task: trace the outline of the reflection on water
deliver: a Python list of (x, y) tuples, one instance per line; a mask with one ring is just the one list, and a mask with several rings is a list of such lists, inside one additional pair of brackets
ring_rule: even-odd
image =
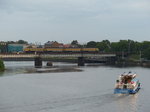
[(24, 73), (28, 70), (31, 69), (33, 69), (34, 68), (33, 64), (35, 64), (31, 61), (27, 62), (23, 61), (24, 62), (18, 62), (10, 61), (12, 62), (6, 61), (4, 62), (6, 70), (4, 72), (0, 72), (0, 76), (5, 76), (3, 75), (8, 76), (19, 74)]
[(66, 72), (77, 71), (82, 71), (78, 69), (74, 69), (77, 68), (77, 65), (73, 64), (63, 63), (63, 64), (58, 62), (53, 65), (55, 66), (50, 67), (50, 68), (46, 66), (46, 62), (43, 62), (43, 67), (41, 68), (35, 68), (34, 66), (34, 62), (32, 61), (25, 62), (27, 61), (19, 62), (12, 62), (14, 61), (10, 62), (8, 61), (4, 62), (4, 63), (6, 67), (6, 70), (4, 72), (0, 72), (0, 76), (10, 76), (18, 74), (27, 73), (33, 73), (40, 72), (38, 73), (44, 72), (42, 73), (47, 72), (64, 72), (62, 71)]
[(131, 102), (130, 103), (132, 108), (131, 108), (133, 112), (136, 112), (138, 109), (138, 102), (137, 104), (138, 100), (138, 93), (132, 96), (134, 97), (131, 97)]
[(124, 99), (120, 99), (116, 102), (118, 106), (118, 111), (123, 112), (130, 112), (128, 111), (133, 112), (137, 112), (138, 108), (137, 99), (138, 101), (138, 92), (137, 94), (129, 95), (121, 95), (121, 94), (117, 96), (120, 97), (124, 97)]

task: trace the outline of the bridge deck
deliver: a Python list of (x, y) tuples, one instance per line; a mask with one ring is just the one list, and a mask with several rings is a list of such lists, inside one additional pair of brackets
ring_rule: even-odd
[(0, 57), (1, 59), (6, 58), (33, 58), (39, 56), (43, 58), (59, 57), (61, 58), (62, 57), (67, 57), (65, 58), (69, 57), (67, 58), (71, 57), (75, 58), (82, 57), (100, 57), (98, 58), (105, 57), (114, 57), (117, 55), (115, 54), (101, 54), (99, 53), (95, 54), (97, 53), (90, 54), (92, 53), (88, 53), (84, 54), (86, 53), (82, 54), (80, 53), (76, 53), (70, 54), (72, 53), (68, 54), (70, 53), (62, 53), (64, 54), (61, 53), (59, 54), (39, 54), (41, 55), (35, 54), (0, 54)]

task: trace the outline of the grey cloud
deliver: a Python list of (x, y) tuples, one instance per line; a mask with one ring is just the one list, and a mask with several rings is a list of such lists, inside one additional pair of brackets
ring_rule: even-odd
[(1, 28), (0, 35), (2, 37), (9, 37), (9, 34), (4, 34), (4, 32), (8, 33), (14, 31), (11, 36), (16, 37), (17, 34), (22, 35), (29, 39), (28, 37), (35, 37), (40, 35), (44, 35), (46, 40), (50, 35), (57, 40), (59, 36), (65, 40), (71, 38), (80, 37), (77, 39), (81, 39), (81, 37), (85, 37), (90, 39), (91, 35), (95, 36), (95, 41), (100, 36), (104, 37), (108, 33), (113, 38), (117, 37), (117, 35), (121, 35), (126, 34), (135, 33), (136, 37), (139, 33), (141, 25), (143, 29), (140, 35), (143, 33), (143, 35), (148, 36), (149, 34), (148, 32), (144, 32), (149, 26), (144, 23), (149, 23), (150, 13), (150, 1), (148, 0), (90, 0), (0, 0), (0, 16), (2, 17), (0, 23), (1, 24), (5, 25), (5, 28), (1, 27), (3, 25), (0, 25), (0, 30)]

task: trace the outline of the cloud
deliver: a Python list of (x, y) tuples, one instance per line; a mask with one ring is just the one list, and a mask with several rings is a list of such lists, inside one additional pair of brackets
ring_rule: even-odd
[[(93, 35), (96, 37), (105, 36), (108, 32), (114, 38), (117, 34), (122, 35), (118, 33), (125, 33), (132, 32), (138, 35), (138, 30), (139, 32), (142, 25), (143, 30), (143, 35), (148, 35), (147, 31), (145, 34), (144, 33), (145, 28), (149, 28), (150, 10), (150, 0), (0, 0), (0, 26), (1, 32), (15, 32), (12, 34), (14, 37), (19, 33), (28, 37), (43, 35), (45, 36), (45, 38), (51, 35), (55, 38), (59, 37), (69, 38), (73, 35), (81, 39), (82, 36), (89, 37)], [(114, 32), (118, 32), (115, 36)], [(135, 32), (134, 29), (138, 29)], [(8, 36), (10, 34), (7, 34), (7, 38)]]
[(3, 2), (1, 6), (2, 6), (3, 10), (4, 10), (8, 13), (14, 13), (18, 12), (25, 13), (31, 13), (34, 15), (39, 15), (48, 16), (48, 17), (52, 16), (65, 17), (63, 18), (70, 17), (74, 17), (83, 18), (84, 16), (87, 17), (95, 16), (95, 17), (100, 15), (104, 16), (108, 14), (112, 15), (113, 14), (120, 14), (120, 15), (129, 13), (149, 13), (150, 11), (150, 2), (147, 0), (127, 0), (123, 1), (117, 0), (35, 0), (2, 0)]

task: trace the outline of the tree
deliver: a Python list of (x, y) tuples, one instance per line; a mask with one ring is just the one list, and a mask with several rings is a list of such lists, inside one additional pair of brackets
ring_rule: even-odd
[(78, 41), (77, 40), (73, 40), (71, 43), (71, 45), (78, 45)]
[(104, 40), (100, 42), (97, 42), (97, 43), (96, 47), (99, 48), (100, 51), (105, 52), (110, 52), (111, 50), (111, 45), (109, 40)]
[(145, 41), (141, 43), (141, 50), (143, 51), (148, 48), (150, 47), (150, 41)]
[(73, 40), (71, 43), (71, 46), (74, 47), (81, 47), (81, 46), (78, 42), (77, 40)]
[(0, 71), (4, 71), (5, 69), (5, 68), (4, 64), (2, 60), (0, 60)]
[(146, 49), (143, 51), (143, 57), (146, 59), (150, 60), (150, 47)]
[(16, 42), (12, 41), (7, 41), (7, 44), (14, 44)]
[(128, 40), (120, 40), (118, 43), (117, 47), (117, 51), (122, 52), (122, 51), (127, 52), (128, 52), (128, 44), (129, 46)]
[(114, 52), (118, 52), (119, 51), (118, 42), (112, 42), (111, 45), (111, 51)]
[(87, 43), (86, 47), (89, 48), (96, 48), (97, 44), (97, 42), (93, 41), (91, 41)]
[(20, 44), (28, 44), (28, 42), (23, 40), (18, 40), (17, 43)]

